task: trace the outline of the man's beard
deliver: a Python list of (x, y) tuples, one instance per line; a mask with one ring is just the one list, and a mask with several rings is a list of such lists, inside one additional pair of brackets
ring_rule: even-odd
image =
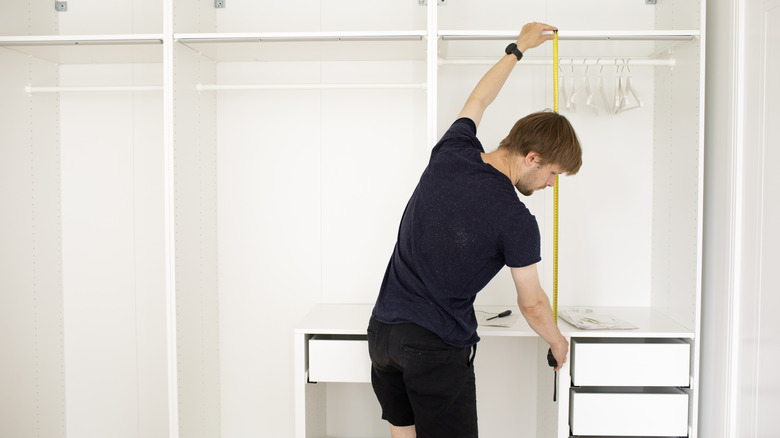
[(519, 192), (525, 196), (531, 196), (534, 192), (535, 190), (522, 185), (522, 181), (519, 181), (515, 186), (515, 187)]

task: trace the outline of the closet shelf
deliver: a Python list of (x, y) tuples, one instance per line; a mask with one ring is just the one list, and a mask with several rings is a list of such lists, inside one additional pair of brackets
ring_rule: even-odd
[(0, 46), (15, 51), (43, 60), (60, 64), (104, 64), (127, 63), (161, 63), (163, 36), (159, 34), (118, 34), (116, 35), (52, 35), (30, 36), (0, 36)]
[(43, 46), (66, 45), (113, 45), (162, 44), (164, 37), (160, 34), (121, 34), (119, 35), (49, 35), (27, 36), (0, 36), (0, 46)]
[(216, 62), (293, 61), (400, 61), (404, 60), (421, 61), (426, 60), (426, 31), (399, 31), (397, 32), (284, 32), (262, 33), (214, 33), (174, 34), (174, 39), (179, 43), (194, 50)]

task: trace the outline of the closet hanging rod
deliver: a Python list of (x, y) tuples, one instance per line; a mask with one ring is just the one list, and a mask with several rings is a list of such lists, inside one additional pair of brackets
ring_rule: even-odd
[[(559, 30), (558, 35), (559, 40), (611, 40), (636, 41), (681, 40), (679, 41), (691, 40), (700, 37), (700, 31), (696, 30), (659, 30), (637, 31), (575, 31)], [(445, 30), (438, 33), (439, 37), (443, 40), (509, 40), (516, 39), (520, 31), (480, 31), (458, 30)]]
[(134, 92), (157, 91), (163, 91), (163, 86), (61, 86), (43, 87), (27, 85), (25, 88), (25, 92), (29, 94), (38, 93), (80, 92)]
[(346, 89), (423, 89), (427, 88), (427, 83), (374, 83), (358, 84), (354, 83), (334, 84), (270, 84), (254, 85), (250, 84), (244, 85), (211, 85), (197, 84), (195, 88), (198, 92), (205, 91), (239, 91), (262, 90), (313, 90)]
[[(675, 59), (622, 58), (560, 58), (558, 64), (568, 66), (620, 66), (625, 65), (629, 67), (636, 66), (659, 66), (674, 67), (676, 63)], [(438, 62), (441, 65), (490, 65), (495, 64), (495, 58), (440, 58)], [(523, 65), (552, 65), (552, 59), (544, 58), (533, 58), (529, 57), (524, 59), (518, 64)]]

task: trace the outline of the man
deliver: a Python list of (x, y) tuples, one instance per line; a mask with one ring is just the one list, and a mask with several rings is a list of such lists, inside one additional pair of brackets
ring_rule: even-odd
[(520, 119), (494, 152), (485, 153), (475, 133), (485, 110), (493, 101), (524, 52), (552, 38), (554, 27), (539, 23), (530, 23), (524, 26), (515, 44), (481, 79), (467, 100), (457, 119), (433, 149), (430, 160), (404, 212), (395, 246), (368, 328), (369, 350), (372, 361), (372, 384), (393, 437), (477, 437), (476, 397), (473, 364), (478, 339), (473, 303), (476, 295), (504, 265), (509, 266), (517, 291), (519, 309), (531, 327), (549, 344), (559, 368), (566, 361), (568, 343), (557, 328), (547, 296), (540, 286), (536, 265), (540, 260), (540, 236), (537, 222), (518, 197), (514, 189), (527, 196), (538, 190), (554, 185), (557, 173), (577, 173), (581, 165), (581, 149), (574, 130), (564, 117), (552, 112), (535, 113)]

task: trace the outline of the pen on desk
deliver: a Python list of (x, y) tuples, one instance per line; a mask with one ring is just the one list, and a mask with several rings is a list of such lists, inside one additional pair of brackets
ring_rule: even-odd
[(510, 315), (511, 314), (511, 310), (506, 310), (494, 316), (488, 318), (485, 320), (491, 320), (493, 319), (505, 317)]

